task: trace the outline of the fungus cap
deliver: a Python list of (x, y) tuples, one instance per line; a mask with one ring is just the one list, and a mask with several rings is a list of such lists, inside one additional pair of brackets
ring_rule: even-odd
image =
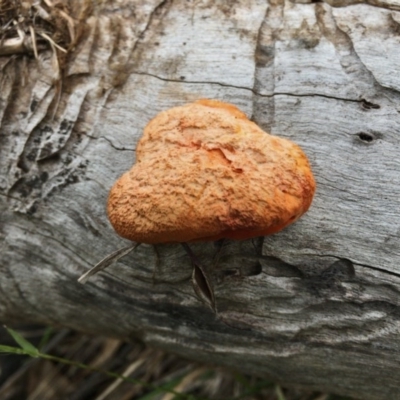
[(279, 231), (299, 218), (310, 206), (315, 190), (315, 182), (307, 158), (299, 146), (286, 139), (270, 135), (263, 131), (235, 106), (214, 100), (200, 100), (193, 103), (163, 111), (148, 123), (138, 144), (136, 154), (136, 162), (130, 170), (122, 175), (112, 188), (108, 201), (108, 216), (114, 228), (119, 235), (130, 240), (149, 244), (214, 240), (223, 238), (242, 239), (272, 234)]

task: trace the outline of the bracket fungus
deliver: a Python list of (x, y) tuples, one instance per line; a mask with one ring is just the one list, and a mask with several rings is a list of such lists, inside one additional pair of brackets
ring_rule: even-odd
[[(315, 183), (308, 160), (299, 146), (288, 140), (268, 134), (247, 118), (245, 114), (233, 105), (214, 100), (203, 99), (189, 104), (161, 112), (148, 123), (138, 144), (136, 162), (131, 169), (120, 177), (111, 190), (107, 210), (110, 221), (118, 235), (135, 242), (151, 244), (170, 243), (183, 243), (197, 241), (212, 241), (226, 238), (239, 240), (272, 234), (281, 230), (298, 219), (310, 207), (315, 190)], [(189, 252), (195, 270), (192, 276), (202, 274), (206, 293), (212, 307), (214, 295), (205, 271), (195, 259), (193, 253)]]

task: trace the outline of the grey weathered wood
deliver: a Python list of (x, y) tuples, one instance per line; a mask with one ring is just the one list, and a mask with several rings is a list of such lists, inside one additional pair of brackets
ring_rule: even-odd
[[(126, 338), (139, 337), (146, 342), (195, 360), (220, 364), (300, 386), (369, 399), (396, 398), (400, 396), (400, 93), (400, 16), (398, 0), (370, 2), (374, 5), (339, 2), (303, 4), (286, 1), (242, 0), (231, 2), (148, 1), (137, 1), (134, 6), (127, 0), (125, 7), (99, 9), (87, 22), (87, 30), (69, 59), (60, 97), (51, 52), (41, 53), (40, 65), (32, 57), (0, 57), (0, 189), (0, 230), (1, 240), (0, 317), (2, 321), (26, 320), (66, 326), (88, 332)], [(310, 158), (318, 186), (314, 203), (304, 218), (284, 231), (263, 240), (225, 243), (218, 266), (212, 269), (218, 312), (217, 317), (195, 297), (190, 284), (190, 261), (180, 245), (157, 245), (160, 258), (154, 286), (152, 276), (157, 256), (152, 246), (144, 246), (81, 286), (76, 279), (107, 254), (130, 243), (116, 237), (105, 215), (106, 194), (116, 178), (133, 164), (135, 146), (147, 121), (161, 110), (203, 97), (215, 98), (236, 104), (266, 130), (291, 139), (301, 145)], [(217, 247), (212, 242), (191, 246), (204, 264), (210, 266)]]

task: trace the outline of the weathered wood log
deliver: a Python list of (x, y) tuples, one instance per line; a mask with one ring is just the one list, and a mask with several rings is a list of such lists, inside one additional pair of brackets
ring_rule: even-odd
[[(26, 320), (64, 326), (98, 334), (127, 338), (138, 337), (150, 344), (195, 360), (220, 364), (295, 385), (368, 399), (397, 398), (400, 394), (400, 250), (400, 100), (399, 49), (400, 16), (398, 0), (369, 2), (376, 6), (343, 2), (301, 4), (288, 1), (239, 0), (234, 2), (149, 0), (136, 1), (134, 6), (128, 1), (98, 9), (84, 22), (82, 37), (68, 57), (63, 79), (59, 80), (53, 51), (39, 53), (39, 62), (29, 56), (1, 57), (0, 130), (0, 261), (0, 317), (2, 321)], [(147, 121), (161, 110), (200, 98), (217, 98), (237, 105), (265, 130), (298, 143), (310, 158), (317, 183), (317, 192), (311, 210), (292, 227), (264, 239), (224, 243), (217, 266), (212, 262), (217, 246), (213, 243), (197, 243), (191, 248), (211, 271), (219, 314), (215, 315), (196, 298), (190, 285), (190, 260), (180, 245), (157, 245), (160, 260), (153, 285), (152, 275), (157, 259), (154, 247), (144, 245), (82, 286), (76, 279), (107, 254), (128, 244), (114, 233), (105, 215), (106, 196), (114, 181), (133, 164), (135, 145)]]

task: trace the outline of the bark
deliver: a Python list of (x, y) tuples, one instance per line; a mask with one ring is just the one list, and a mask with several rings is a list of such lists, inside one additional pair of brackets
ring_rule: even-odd
[[(0, 57), (0, 191), (0, 319), (5, 322), (29, 320), (127, 339), (136, 338), (194, 360), (227, 366), (295, 385), (367, 399), (398, 398), (400, 391), (400, 253), (398, 244), (400, 236), (400, 79), (399, 70), (400, 20), (399, 1), (307, 3), (255, 0), (189, 2), (182, 0), (142, 0), (134, 3), (124, 0), (115, 5), (108, 3), (86, 19), (81, 38), (67, 60), (61, 81), (52, 50), (40, 53), (39, 62), (29, 55)], [(115, 235), (105, 215), (106, 196), (114, 181), (133, 164), (135, 146), (146, 123), (161, 110), (200, 98), (215, 98), (236, 104), (265, 130), (298, 143), (310, 158), (317, 183), (317, 193), (311, 209), (301, 220), (280, 233), (261, 239), (223, 244), (218, 264), (214, 259), (219, 244), (201, 243), (190, 246), (203, 264), (209, 266), (216, 295), (217, 316), (197, 299), (190, 284), (191, 262), (181, 245), (142, 246), (82, 286), (76, 279), (106, 255), (129, 244)]]

